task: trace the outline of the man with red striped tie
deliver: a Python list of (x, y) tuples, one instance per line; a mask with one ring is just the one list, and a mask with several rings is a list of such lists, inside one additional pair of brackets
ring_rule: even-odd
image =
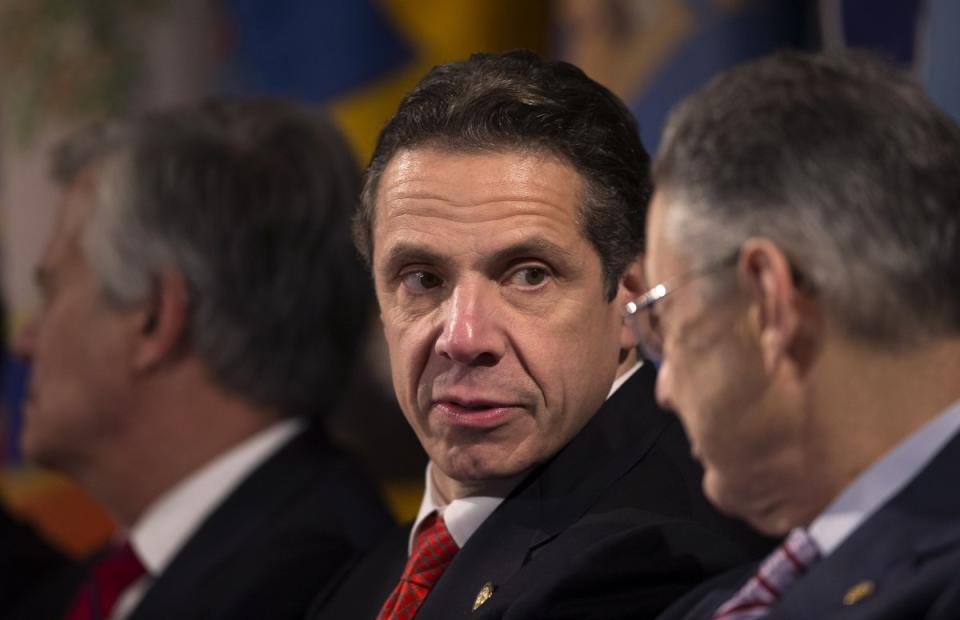
[(704, 490), (712, 503), (769, 534), (789, 536), (759, 567), (717, 578), (670, 609), (662, 618), (727, 620), (805, 618), (958, 618), (955, 577), (960, 570), (960, 495), (956, 492), (960, 450), (960, 128), (924, 96), (911, 78), (869, 57), (785, 53), (724, 72), (672, 114), (654, 165), (655, 194), (648, 220), (647, 277), (654, 287), (628, 304), (627, 312), (657, 327), (648, 347), (661, 359), (656, 391), (660, 404), (677, 412), (691, 440), (693, 454), (705, 467)]

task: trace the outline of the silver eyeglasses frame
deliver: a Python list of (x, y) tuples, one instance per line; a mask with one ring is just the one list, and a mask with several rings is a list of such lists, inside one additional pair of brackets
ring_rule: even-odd
[(629, 317), (637, 314), (652, 307), (656, 302), (685, 285), (702, 276), (707, 275), (722, 268), (728, 267), (735, 264), (740, 255), (739, 247), (736, 251), (722, 259), (709, 264), (699, 269), (694, 269), (657, 284), (635, 299), (625, 304), (625, 314)]

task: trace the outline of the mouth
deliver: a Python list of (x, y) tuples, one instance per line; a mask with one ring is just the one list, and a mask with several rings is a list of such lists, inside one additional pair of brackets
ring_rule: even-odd
[(491, 428), (501, 425), (521, 407), (516, 404), (482, 400), (463, 400), (445, 399), (434, 401), (434, 407), (439, 415), (453, 425), (477, 428)]

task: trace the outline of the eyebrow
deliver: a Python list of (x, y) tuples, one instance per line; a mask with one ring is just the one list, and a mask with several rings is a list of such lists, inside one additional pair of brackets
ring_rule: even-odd
[[(540, 235), (534, 235), (500, 249), (482, 258), (481, 265), (488, 269), (528, 257), (545, 257), (565, 268), (572, 260), (572, 255), (566, 248)], [(408, 243), (399, 243), (389, 249), (385, 259), (383, 272), (390, 273), (398, 269), (401, 265), (412, 264), (436, 265), (445, 263), (448, 259), (446, 256), (419, 245)]]
[(418, 245), (409, 243), (398, 243), (392, 247), (386, 256), (384, 264), (383, 271), (389, 273), (394, 271), (402, 265), (411, 264), (439, 264), (444, 262), (445, 258), (440, 254)]
[(534, 235), (499, 250), (484, 260), (485, 263), (501, 264), (528, 257), (546, 257), (554, 261), (558, 261), (565, 265), (573, 258), (570, 252), (562, 246), (540, 235)]

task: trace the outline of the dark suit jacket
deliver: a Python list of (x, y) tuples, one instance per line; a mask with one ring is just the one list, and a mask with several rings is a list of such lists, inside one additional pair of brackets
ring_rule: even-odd
[[(497, 618), (648, 618), (708, 576), (757, 557), (769, 550), (769, 540), (760, 540), (741, 526), (719, 516), (701, 495), (701, 471), (690, 458), (688, 444), (676, 418), (656, 408), (652, 400), (655, 370), (644, 366), (620, 388), (585, 427), (560, 453), (533, 473), (499, 506), (460, 550), (423, 605), (416, 619)], [(310, 618), (329, 620), (374, 618), (397, 581), (406, 560), (408, 527), (392, 533), (352, 571), (338, 590), (325, 592), (314, 605)], [(474, 612), (472, 608), (479, 590), (488, 582), (495, 588), (493, 596)]]
[[(319, 431), (308, 428), (258, 468), (203, 522), (149, 589), (129, 620), (257, 620), (302, 619), (311, 599), (360, 552), (377, 540), (392, 522), (371, 482), (359, 473), (359, 467), (330, 446)], [(52, 582), (15, 617), (33, 620), (61, 618), (83, 576), (81, 571), (73, 571)]]
[[(814, 565), (808, 574), (794, 584), (768, 616), (768, 620), (838, 618), (854, 620), (923, 618), (960, 619), (960, 441), (960, 437), (955, 437), (916, 478), (856, 530), (831, 555)], [(734, 594), (753, 572), (753, 567), (720, 577), (684, 599), (662, 616), (663, 620), (709, 619), (716, 608)], [(855, 586), (860, 596), (853, 596)]]

